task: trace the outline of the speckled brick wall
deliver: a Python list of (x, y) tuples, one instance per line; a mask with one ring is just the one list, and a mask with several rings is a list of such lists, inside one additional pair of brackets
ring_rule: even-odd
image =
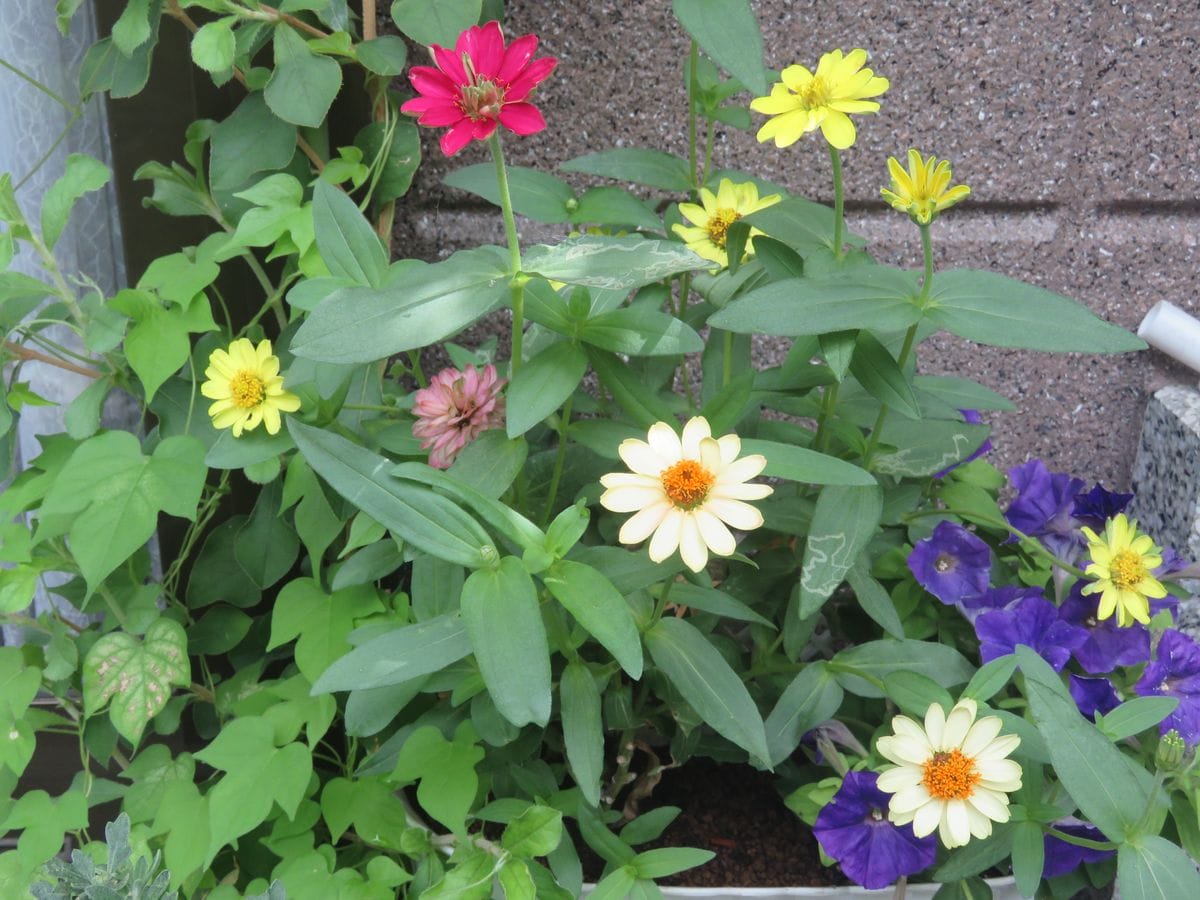
[[(994, 269), (1075, 297), (1098, 314), (1132, 330), (1155, 301), (1166, 299), (1200, 316), (1194, 285), (1200, 224), (1200, 98), (1197, 92), (1200, 3), (974, 0), (883, 3), (763, 0), (754, 4), (766, 40), (768, 65), (813, 64), (826, 49), (867, 47), (874, 70), (892, 81), (880, 115), (861, 118), (857, 145), (845, 154), (850, 227), (871, 239), (879, 260), (915, 266), (919, 254), (915, 231), (877, 199), (886, 178), (885, 158), (913, 146), (953, 161), (956, 180), (971, 185), (973, 196), (933, 226), (939, 265)], [(602, 0), (585, 4), (558, 0), (510, 0), (507, 26), (510, 33), (536, 32), (561, 65), (538, 95), (550, 127), (538, 136), (506, 142), (510, 162), (552, 169), (572, 156), (613, 146), (650, 146), (685, 155), (687, 144), (681, 69), (688, 42), (671, 15), (669, 0)], [(921, 369), (972, 376), (1013, 399), (1020, 411), (993, 416), (995, 461), (1004, 468), (1041, 455), (1051, 466), (1118, 487), (1128, 486), (1144, 406), (1156, 387), (1199, 378), (1153, 351), (1116, 357), (1058, 356), (984, 348), (942, 335), (925, 344)], [(478, 144), (448, 163), (426, 133), (427, 163), (401, 214), (396, 237), (400, 252), (432, 258), (500, 233), (489, 212), (439, 182), (447, 170), (485, 159)], [(717, 165), (754, 171), (817, 199), (830, 199), (828, 161), (824, 145), (814, 137), (783, 151), (756, 144), (752, 135), (725, 128), (716, 135)], [(523, 238), (537, 241), (553, 234), (546, 227), (524, 222)]]

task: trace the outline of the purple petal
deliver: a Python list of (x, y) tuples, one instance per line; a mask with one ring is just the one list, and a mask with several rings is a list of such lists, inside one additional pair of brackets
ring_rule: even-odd
[(919, 584), (945, 604), (953, 604), (982, 593), (988, 586), (991, 564), (991, 553), (986, 543), (959, 524), (949, 521), (941, 521), (930, 537), (917, 543), (906, 562)]

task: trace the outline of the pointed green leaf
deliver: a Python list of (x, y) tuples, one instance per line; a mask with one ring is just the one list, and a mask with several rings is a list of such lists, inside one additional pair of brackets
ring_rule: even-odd
[(374, 230), (364, 217), (356, 204), (342, 191), (322, 179), (314, 186), (313, 203), (313, 223), (316, 245), (331, 274), (336, 277), (345, 278), (365, 286), (377, 287), (383, 283), (388, 264), (387, 254)]
[(439, 0), (432, 2), (425, 0), (397, 0), (391, 6), (391, 15), (397, 26), (403, 33), (418, 43), (428, 45), (435, 43), (452, 48), (461, 32), (478, 23), (481, 13), (482, 0)]
[(522, 365), (507, 387), (506, 424), (508, 436), (513, 437), (523, 434), (539, 422), (559, 409), (565, 400), (576, 390), (587, 368), (587, 357), (579, 347), (569, 341), (559, 341), (550, 345)]
[(806, 618), (816, 612), (841, 583), (876, 530), (882, 511), (882, 491), (878, 486), (860, 487), (829, 485), (821, 490), (806, 541), (803, 564), (800, 575), (800, 617)]
[(756, 96), (768, 94), (768, 86), (763, 60), (763, 40), (748, 0), (673, 0), (673, 9), (676, 17), (705, 53)]
[[(570, 218), (568, 204), (576, 199), (572, 188), (560, 179), (539, 170), (516, 166), (510, 166), (506, 169), (514, 212), (533, 220), (549, 223), (566, 223)], [(491, 162), (466, 167), (449, 173), (443, 180), (444, 184), (479, 196), (496, 206), (500, 207), (500, 194), (495, 167)]]
[(438, 671), (468, 655), (472, 649), (465, 627), (457, 615), (448, 613), (441, 616), (388, 632), (365, 642), (331, 664), (315, 682), (312, 690), (314, 694), (351, 690), (365, 690), (404, 683)]
[(590, 566), (570, 560), (559, 560), (540, 576), (546, 587), (584, 628), (611, 653), (630, 677), (636, 680), (641, 677), (643, 664), (640, 636), (628, 603), (607, 578)]
[(688, 164), (685, 160), (662, 151), (636, 148), (617, 148), (611, 150), (587, 154), (564, 162), (558, 167), (566, 171), (596, 175), (658, 188), (674, 192), (686, 192), (692, 187)]
[(341, 67), (334, 59), (313, 53), (303, 38), (292, 27), (275, 27), (274, 32), (275, 69), (263, 92), (264, 101), (280, 119), (291, 124), (313, 128), (321, 126), (342, 84)]
[(601, 787), (600, 783), (604, 767), (604, 734), (601, 713), (601, 697), (592, 674), (581, 662), (571, 662), (563, 671), (559, 685), (560, 711), (568, 764), (576, 783), (587, 802), (593, 806), (599, 806)]
[(66, 226), (71, 211), (75, 204), (83, 195), (100, 189), (108, 183), (110, 176), (108, 168), (101, 162), (85, 154), (73, 153), (68, 156), (63, 175), (47, 189), (42, 199), (41, 214), (42, 239), (48, 248), (53, 249)]
[(786, 688), (766, 720), (765, 726), (771, 764), (778, 765), (789, 757), (799, 745), (803, 735), (834, 715), (840, 706), (844, 695), (843, 690), (826, 667), (824, 661), (817, 661), (806, 666)]

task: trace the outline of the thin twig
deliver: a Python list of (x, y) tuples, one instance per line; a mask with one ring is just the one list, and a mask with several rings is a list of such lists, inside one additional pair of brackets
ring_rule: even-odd
[(3, 344), (4, 350), (21, 359), (41, 362), (94, 379), (100, 379), (106, 377), (104, 373), (98, 370), (78, 365), (37, 351), (11, 341), (5, 340)]
[(281, 11), (274, 7), (264, 4), (260, 4), (260, 9), (277, 20), (285, 23), (295, 28), (306, 32), (315, 37), (324, 38), (330, 37), (328, 33), (292, 15)]

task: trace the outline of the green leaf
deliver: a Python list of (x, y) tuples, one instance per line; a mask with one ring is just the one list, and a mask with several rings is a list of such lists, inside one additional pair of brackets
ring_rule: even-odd
[[(151, 34), (151, 0), (128, 0), (124, 10), (112, 27), (112, 39), (118, 48), (124, 55), (129, 56), (149, 39)], [(155, 16), (159, 13), (159, 8), (155, 6)]]
[(671, 589), (671, 602), (680, 606), (684, 606), (738, 621), (751, 622), (774, 629), (775, 625), (742, 602), (719, 590), (685, 582), (676, 582)]
[(228, 73), (233, 67), (236, 53), (236, 41), (231, 25), (231, 18), (226, 18), (206, 23), (199, 28), (192, 37), (191, 51), (193, 60), (198, 67), (212, 74)]
[(1017, 407), (1005, 397), (969, 379), (949, 376), (916, 375), (913, 380), (914, 387), (922, 393), (930, 394), (950, 406), (959, 409), (1014, 411)]
[(207, 794), (211, 838), (205, 863), (209, 864), (223, 846), (261, 824), (268, 816), (276, 802), (289, 818), (294, 818), (312, 775), (312, 759), (310, 751), (303, 744), (290, 743), (280, 749), (275, 746), (273, 725), (265, 718), (250, 716), (234, 719), (224, 724), (216, 737), (208, 746), (194, 754), (195, 758), (226, 773)]
[(570, 662), (563, 671), (559, 685), (560, 712), (568, 765), (577, 785), (587, 802), (594, 807), (599, 805), (604, 762), (604, 734), (601, 713), (601, 697), (592, 674), (582, 662)]
[(402, 284), (378, 288), (345, 288), (333, 292), (316, 307), (293, 337), (290, 349), (298, 356), (321, 361), (344, 363), (372, 362), (411, 349), (423, 347), (449, 337), (492, 311), (508, 297), (507, 254), (498, 247), (482, 247), (458, 252), (442, 262), (411, 269)]
[(558, 560), (541, 576), (543, 583), (583, 628), (605, 647), (633, 680), (641, 679), (643, 666), (641, 641), (631, 610), (624, 598), (607, 578), (590, 566), (570, 560)]
[(673, 192), (685, 192), (691, 189), (691, 177), (688, 164), (685, 160), (662, 151), (632, 148), (617, 148), (611, 150), (587, 154), (560, 164), (559, 168), (567, 171), (602, 176), (658, 188)]
[(587, 357), (577, 345), (568, 341), (559, 341), (550, 345), (522, 365), (512, 379), (506, 391), (506, 429), (509, 437), (518, 437), (559, 409), (578, 387), (587, 367)]
[[(840, 666), (850, 667), (885, 682), (896, 672), (907, 671), (924, 676), (944, 688), (951, 688), (967, 682), (975, 670), (965, 657), (951, 646), (923, 641), (882, 639), (853, 646), (837, 653), (832, 661)], [(838, 672), (836, 677), (844, 688), (861, 697), (878, 698), (884, 695), (875, 684), (846, 672)]]
[(666, 847), (645, 851), (636, 855), (628, 864), (637, 871), (638, 877), (647, 879), (662, 878), (706, 863), (715, 857), (715, 852), (695, 848), (679, 847)]
[(553, 246), (539, 245), (529, 248), (523, 259), (523, 271), (538, 274), (547, 279), (608, 290), (631, 290), (672, 275), (707, 266), (706, 262), (678, 242), (645, 238), (634, 235), (620, 237), (581, 235), (566, 239)]
[(1085, 817), (1096, 825), (1111, 840), (1118, 841), (1147, 837), (1133, 831), (1149, 799), (1153, 785), (1150, 774), (1130, 760), (1093, 726), (1083, 719), (1059, 677), (1042, 658), (1025, 646), (1018, 646), (1016, 654), (1025, 679), (1025, 691), (1035, 723), (1043, 736), (1057, 776)]
[(295, 125), (316, 128), (322, 124), (342, 84), (341, 67), (335, 60), (312, 52), (303, 38), (291, 27), (280, 26), (274, 29), (275, 69), (263, 92), (264, 101), (281, 120)]
[(1038, 823), (1030, 821), (1016, 822), (1013, 829), (1013, 848), (1012, 853), (1013, 869), (1017, 887), (1023, 897), (1032, 897), (1041, 881), (1044, 864), (1044, 839), (1042, 827)]
[(1133, 697), (1102, 717), (1096, 726), (1114, 743), (1136, 735), (1156, 725), (1172, 713), (1179, 704), (1178, 698), (1166, 696)]
[(522, 858), (543, 857), (552, 852), (560, 843), (563, 835), (562, 814), (559, 810), (540, 805), (534, 805), (527, 809), (507, 825), (501, 836), (500, 845), (515, 856)]
[(163, 850), (164, 861), (170, 872), (172, 886), (178, 886), (193, 873), (203, 868), (211, 837), (209, 823), (210, 813), (207, 799), (201, 795), (197, 786), (189, 780), (172, 780), (164, 786), (160, 802), (155, 811), (153, 829), (156, 833), (166, 834)]
[(355, 47), (355, 53), (360, 63), (367, 69), (375, 74), (389, 77), (402, 74), (407, 61), (407, 49), (403, 40), (395, 35), (385, 35), (380, 37), (360, 43)]
[(1118, 848), (1117, 891), (1122, 900), (1163, 900), (1167, 898), (1182, 898), (1200, 896), (1200, 879), (1195, 862), (1175, 844), (1158, 835), (1146, 835), (1136, 842), (1124, 843)]
[(268, 107), (260, 91), (248, 95), (231, 115), (218, 124), (213, 130), (210, 142), (212, 185), (213, 190), (231, 190), (243, 186), (257, 173), (282, 169), (289, 163), (296, 151), (296, 127), (275, 116)]
[[(832, 208), (801, 197), (786, 197), (780, 202), (744, 218), (746, 223), (763, 231), (803, 257), (832, 249), (835, 217)], [(852, 245), (864, 243), (861, 239), (849, 234), (844, 240)], [(795, 262), (794, 257), (785, 257), (789, 267)]]
[(834, 331), (870, 329), (881, 333), (902, 331), (921, 320), (922, 312), (916, 304), (916, 278), (915, 273), (880, 266), (857, 268), (823, 278), (788, 279), (771, 283), (743, 294), (710, 317), (710, 326), (740, 333), (758, 333), (779, 336), (816, 335)]
[(385, 148), (384, 143), (387, 138), (388, 129), (384, 122), (373, 122), (361, 129), (355, 139), (355, 145), (363, 151), (365, 159), (372, 160), (383, 154), (382, 168), (374, 195), (377, 202), (385, 203), (403, 196), (409, 189), (414, 174), (421, 160), (420, 140), (415, 122), (405, 117), (395, 123), (390, 142)]
[(769, 90), (763, 62), (763, 42), (754, 14), (747, 0), (673, 0), (672, 7), (676, 17), (704, 52), (755, 95), (765, 95)]
[(299, 541), (294, 531), (280, 517), (280, 498), (282, 489), (278, 482), (274, 482), (260, 493), (251, 516), (238, 532), (235, 553), (238, 563), (260, 589), (271, 587), (290, 571), (299, 554)]
[(843, 690), (822, 660), (806, 665), (786, 688), (764, 723), (772, 767), (778, 765), (788, 758), (799, 745), (803, 735), (833, 716), (840, 707), (844, 694)]
[(499, 869), (498, 878), (506, 900), (538, 900), (537, 888), (530, 871), (529, 865), (523, 859), (510, 859)]
[(107, 379), (97, 379), (74, 399), (66, 410), (64, 421), (67, 432), (72, 438), (82, 441), (94, 435), (99, 428), (103, 404), (114, 385)]
[(89, 48), (80, 66), (79, 73), (80, 94), (84, 100), (96, 93), (108, 91), (111, 97), (118, 99), (135, 96), (144, 88), (149, 78), (153, 52), (158, 40), (158, 18), (151, 23), (151, 38), (143, 43), (130, 55), (123, 54), (111, 37), (102, 39)]
[(643, 307), (623, 307), (589, 318), (579, 331), (579, 339), (603, 349), (632, 356), (664, 356), (701, 352), (704, 348), (704, 341), (693, 329), (678, 319), (660, 311)]
[(947, 691), (931, 678), (918, 672), (899, 670), (891, 673), (886, 680), (887, 696), (904, 712), (919, 719), (923, 717), (931, 705), (937, 704), (948, 710), (953, 706), (954, 700)]
[(210, 531), (192, 568), (186, 594), (188, 604), (193, 610), (222, 600), (243, 608), (256, 606), (262, 593), (236, 560), (238, 534), (247, 517), (235, 516)]
[(982, 425), (971, 425), (961, 421), (934, 420), (924, 419), (917, 421), (891, 416), (882, 430), (882, 443), (899, 448), (895, 452), (879, 453), (872, 462), (872, 469), (886, 475), (922, 477), (937, 472), (965, 459), (980, 446), (990, 433), (990, 427)]
[(332, 276), (348, 279), (364, 286), (378, 287), (383, 283), (388, 267), (387, 253), (374, 230), (364, 217), (353, 200), (342, 191), (321, 179), (315, 184), (313, 196), (313, 225), (317, 247)]
[(868, 574), (865, 566), (855, 566), (846, 572), (846, 579), (854, 593), (860, 607), (893, 638), (904, 639), (904, 629), (892, 599), (882, 585)]
[(76, 514), (68, 533), (69, 545), (91, 592), (116, 568), (145, 543), (155, 531), (158, 511), (193, 520), (206, 475), (201, 443), (184, 435), (168, 438), (159, 444), (149, 458), (142, 455), (137, 438), (126, 432), (110, 432), (88, 439), (74, 451), (49, 490), (41, 509), (41, 515)]
[(974, 699), (980, 702), (985, 702), (995, 695), (1009, 682), (1016, 667), (1017, 661), (1014, 655), (1008, 654), (992, 660), (981, 667), (972, 677), (963, 692), (961, 697)]
[(363, 690), (399, 684), (436, 672), (467, 656), (472, 649), (465, 627), (456, 614), (446, 614), (380, 635), (355, 648), (329, 666), (314, 683), (313, 694), (350, 690)]
[(907, 375), (900, 367), (889, 351), (870, 331), (859, 331), (849, 370), (854, 377), (870, 395), (897, 412), (912, 419), (919, 419), (922, 415)]
[(226, 604), (219, 604), (209, 610), (187, 630), (188, 645), (193, 655), (216, 655), (226, 653), (238, 645), (247, 633), (254, 620), (240, 610)]
[(41, 207), (41, 225), (43, 241), (50, 250), (54, 248), (66, 225), (71, 211), (77, 201), (85, 194), (99, 190), (107, 184), (111, 173), (103, 163), (85, 154), (73, 153), (67, 157), (64, 174), (47, 189), (43, 197)]
[(662, 221), (645, 202), (621, 188), (613, 186), (588, 188), (578, 199), (578, 205), (570, 214), (571, 223), (577, 225), (594, 224), (617, 227), (624, 226), (650, 231), (656, 231), (662, 229)]
[(410, 734), (401, 747), (391, 778), (400, 783), (410, 783), (419, 779), (417, 799), (424, 811), (456, 834), (465, 834), (465, 818), (474, 801), (478, 786), (478, 778), (474, 766), (484, 758), (484, 750), (474, 742), (469, 724), (459, 727), (452, 742), (446, 740), (435, 728), (428, 726), (418, 728)]
[[(571, 187), (560, 179), (539, 170), (510, 165), (506, 170), (514, 212), (536, 221), (551, 223), (564, 223), (570, 221), (569, 204), (577, 198)], [(470, 166), (450, 172), (443, 179), (444, 184), (476, 195), (499, 207), (501, 203), (495, 166), (489, 163)]]
[(1059, 352), (1116, 353), (1145, 349), (1145, 342), (1124, 329), (1104, 321), (1076, 302), (1053, 292), (991, 272), (975, 270), (952, 270), (938, 273), (934, 278), (930, 306), (925, 316), (932, 324), (972, 341), (989, 345)]
[(815, 484), (869, 487), (876, 485), (875, 478), (867, 471), (853, 464), (819, 452), (779, 442), (755, 439), (742, 439), (742, 455), (761, 454), (768, 460), (763, 475), (802, 483)]
[(806, 618), (816, 612), (841, 583), (869, 540), (874, 536), (882, 511), (882, 490), (877, 486), (861, 487), (830, 485), (823, 488), (818, 498), (806, 542), (803, 563), (800, 575), (800, 617)]
[(640, 383), (636, 375), (623, 360), (613, 354), (590, 347), (587, 352), (589, 360), (599, 380), (611, 393), (626, 415), (638, 425), (647, 428), (660, 421), (674, 421), (675, 414), (671, 406)]
[(486, 564), (495, 552), (486, 533), (478, 523), (452, 502), (423, 487), (393, 477), (386, 472), (393, 466), (390, 461), (333, 433), (301, 424), (290, 417), (287, 426), (301, 452), (312, 468), (338, 493), (408, 543), (439, 558), (474, 568)]
[(626, 900), (637, 879), (635, 872), (630, 866), (622, 866), (609, 872), (596, 886), (588, 896), (590, 900)]
[(757, 760), (768, 766), (770, 757), (763, 723), (753, 700), (741, 680), (718, 650), (693, 626), (683, 619), (668, 617), (660, 620), (645, 633), (646, 645), (654, 662), (663, 672), (689, 705), (718, 733), (744, 749)]
[(165, 707), (174, 686), (187, 687), (191, 682), (186, 635), (182, 626), (173, 620), (160, 618), (151, 624), (142, 640), (123, 632), (112, 632), (100, 638), (85, 655), (82, 671), (85, 715), (94, 715), (112, 701), (110, 717), (118, 733), (135, 745), (139, 742), (146, 724)]
[(482, 0), (438, 0), (434, 3), (427, 0), (396, 0), (391, 7), (391, 15), (397, 26), (403, 33), (418, 43), (426, 45), (435, 44), (453, 48), (460, 33), (478, 22), (481, 14)]
[(298, 637), (293, 656), (300, 671), (310, 682), (317, 682), (332, 663), (344, 657), (351, 648), (347, 638), (359, 620), (384, 609), (374, 588), (367, 585), (358, 585), (328, 594), (313, 579), (294, 579), (279, 592), (272, 611), (270, 638), (266, 650), (272, 650)]
[(551, 708), (551, 677), (548, 647), (534, 583), (518, 557), (506, 556), (495, 569), (479, 569), (468, 577), (463, 587), (461, 600), (462, 618), (489, 694), (501, 715), (518, 727), (533, 722), (542, 727), (548, 722)]

